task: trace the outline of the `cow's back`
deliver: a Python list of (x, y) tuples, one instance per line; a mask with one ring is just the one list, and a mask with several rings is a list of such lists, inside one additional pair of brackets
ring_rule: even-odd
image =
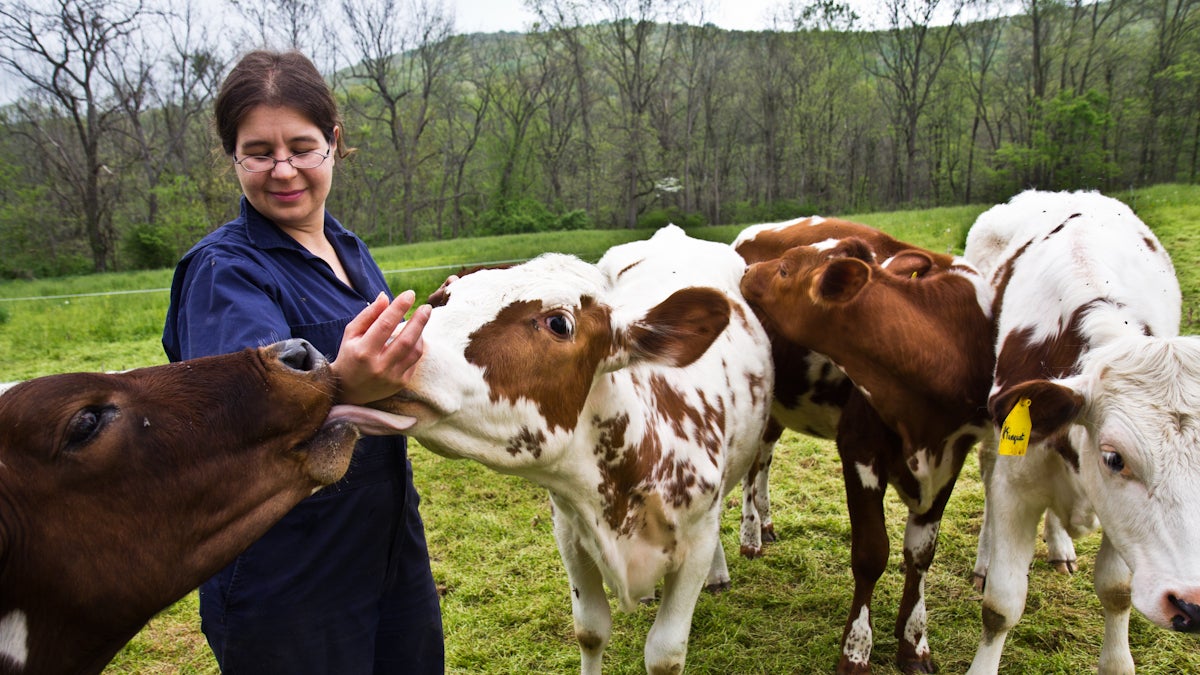
[(1094, 192), (1052, 193), (1027, 191), (981, 215), (969, 234), (964, 255), (988, 275), (996, 294), (994, 307), (998, 333), (998, 348), (1004, 350), (1004, 341), (1017, 337), (1032, 346), (1081, 338), (1083, 350), (1068, 356), (1075, 362), (1089, 346), (1098, 346), (1120, 335), (1140, 333), (1165, 337), (1178, 334), (1181, 296), (1170, 258), (1153, 233), (1122, 203)]

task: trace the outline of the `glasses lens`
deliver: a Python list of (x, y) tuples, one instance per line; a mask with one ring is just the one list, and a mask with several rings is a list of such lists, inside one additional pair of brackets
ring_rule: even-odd
[(297, 168), (304, 169), (308, 169), (315, 168), (324, 162), (327, 156), (325, 153), (313, 151), (293, 155), (290, 159), (292, 165)]
[(262, 172), (272, 170), (275, 165), (275, 161), (273, 158), (264, 156), (247, 156), (238, 161), (244, 170), (252, 172)]

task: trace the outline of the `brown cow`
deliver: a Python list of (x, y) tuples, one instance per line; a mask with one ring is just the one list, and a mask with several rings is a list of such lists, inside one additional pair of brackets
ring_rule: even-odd
[(875, 585), (887, 565), (888, 547), (883, 500), (886, 486), (891, 483), (910, 510), (904, 541), (906, 581), (895, 631), (898, 644), (897, 661), (905, 673), (932, 672), (924, 597), (924, 580), (933, 557), (942, 514), (967, 453), (990, 429), (986, 404), (993, 362), (990, 288), (973, 268), (961, 260), (909, 246), (882, 254), (881, 234), (867, 226), (838, 222), (814, 225), (809, 235), (814, 245), (791, 248), (781, 258), (751, 265), (742, 281), (743, 292), (773, 335), (828, 357), (853, 380), (854, 388), (845, 404), (835, 435), (843, 467), (852, 531), (852, 564), (856, 588), (843, 636), (838, 673), (868, 673), (872, 640), (870, 604)]
[(337, 385), (325, 359), (304, 340), (291, 340), (260, 349), (113, 374), (75, 373), (48, 376), (21, 383), (0, 396), (0, 673), (98, 673), (153, 615), (195, 588), (261, 535), (300, 500), (344, 475), (358, 434), (357, 427), (330, 414)]

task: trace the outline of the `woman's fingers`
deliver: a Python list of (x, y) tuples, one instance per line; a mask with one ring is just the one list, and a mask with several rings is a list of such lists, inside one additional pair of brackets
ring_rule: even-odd
[(382, 294), (347, 325), (338, 356), (333, 365), (342, 383), (343, 400), (352, 403), (365, 403), (388, 397), (400, 389), (411, 370), (423, 353), (422, 333), (431, 313), (429, 306), (418, 307), (407, 322), (403, 317), (415, 302), (415, 293), (410, 290), (401, 294), (389, 304)]

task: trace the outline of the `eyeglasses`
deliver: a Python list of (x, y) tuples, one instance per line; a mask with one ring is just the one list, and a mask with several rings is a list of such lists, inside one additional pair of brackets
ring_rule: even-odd
[(328, 159), (331, 149), (327, 148), (326, 152), (309, 151), (294, 154), (282, 160), (267, 156), (246, 156), (239, 160), (234, 154), (234, 162), (247, 172), (256, 173), (273, 171), (276, 165), (281, 162), (286, 162), (296, 169), (310, 169), (317, 168)]

